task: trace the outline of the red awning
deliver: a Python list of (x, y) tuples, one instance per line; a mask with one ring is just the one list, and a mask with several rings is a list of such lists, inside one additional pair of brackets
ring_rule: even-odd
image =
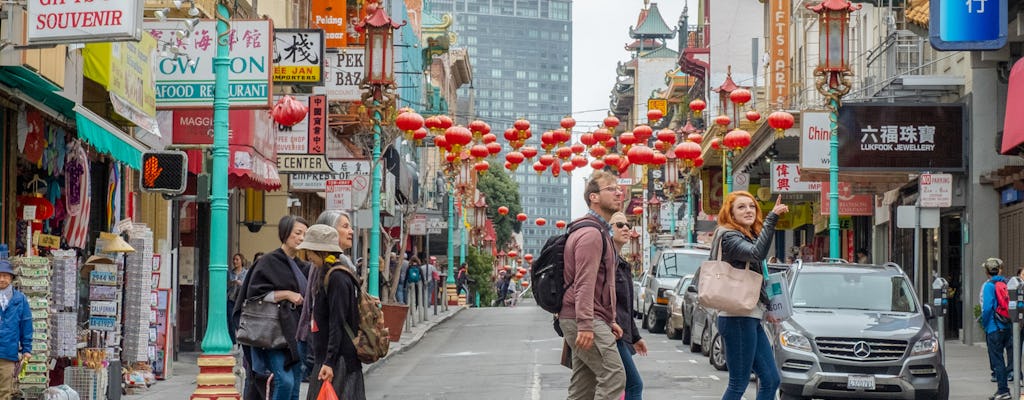
[(1010, 74), (1007, 96), (1004, 125), (1001, 147), (1001, 154), (1005, 155), (1015, 153), (1019, 153), (1021, 144), (1024, 144), (1024, 60), (1018, 60), (1013, 67)]
[[(229, 188), (250, 188), (267, 191), (277, 190), (282, 186), (276, 167), (276, 131), (266, 110), (229, 110), (229, 147), (228, 184)], [(213, 115), (212, 110), (174, 110), (172, 116), (172, 128), (174, 144), (185, 145), (212, 145)], [(203, 171), (203, 159), (201, 150), (189, 150), (189, 172), (197, 174)]]

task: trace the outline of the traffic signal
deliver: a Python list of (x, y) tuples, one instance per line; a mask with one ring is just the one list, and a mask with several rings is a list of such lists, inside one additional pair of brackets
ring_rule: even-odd
[(187, 184), (187, 154), (181, 151), (149, 151), (142, 154), (141, 188), (143, 192), (151, 192), (177, 195), (184, 192)]

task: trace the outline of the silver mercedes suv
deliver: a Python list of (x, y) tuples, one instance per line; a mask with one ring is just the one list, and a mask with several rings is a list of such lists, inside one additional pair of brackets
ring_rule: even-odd
[(922, 306), (912, 289), (912, 283), (897, 264), (874, 265), (854, 264), (840, 260), (827, 263), (797, 263), (789, 283), (794, 316), (781, 325), (775, 348), (776, 361), (782, 376), (780, 399), (787, 400), (816, 398), (895, 399), (949, 399), (949, 384), (942, 358), (938, 336), (928, 323), (933, 317), (931, 308), (927, 305)]

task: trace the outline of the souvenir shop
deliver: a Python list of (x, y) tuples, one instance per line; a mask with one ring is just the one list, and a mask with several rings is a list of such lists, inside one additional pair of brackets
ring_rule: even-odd
[(146, 148), (114, 124), (79, 105), (72, 115), (37, 108), (30, 102), (0, 103), (0, 132), (3, 138), (2, 173), (3, 204), (0, 256), (9, 260), (17, 275), (14, 285), (28, 297), (33, 317), (33, 349), (31, 359), (22, 365), (18, 378), (22, 398), (33, 399), (73, 390), (80, 399), (119, 399), (123, 393), (141, 392), (168, 373), (168, 362), (171, 291), (161, 273), (161, 258), (157, 244), (167, 241), (169, 203), (158, 196), (138, 193), (138, 171), (142, 151)]

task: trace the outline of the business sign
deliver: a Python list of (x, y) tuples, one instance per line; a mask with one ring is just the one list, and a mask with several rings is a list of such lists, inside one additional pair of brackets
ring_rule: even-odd
[(801, 122), (800, 151), (800, 165), (805, 169), (828, 169), (830, 162), (830, 127), (829, 112), (815, 111), (803, 111), (800, 116)]
[(448, 225), (447, 221), (443, 220), (438, 217), (432, 217), (427, 219), (427, 234), (430, 235), (436, 234), (440, 234), (447, 229)]
[(919, 207), (935, 208), (950, 207), (952, 200), (952, 190), (953, 176), (950, 174), (938, 174), (924, 173), (919, 176)]
[(302, 173), (317, 172), (331, 172), (325, 155), (309, 154), (277, 154), (277, 168), (280, 173), (287, 173), (298, 172)]
[(667, 99), (648, 99), (647, 104), (648, 110), (652, 110), (656, 109), (661, 111), (663, 116), (668, 116), (668, 103)]
[[(214, 97), (215, 76), (213, 62), (217, 48), (216, 20), (204, 20), (199, 22), (189, 37), (182, 39), (176, 38), (176, 32), (181, 30), (182, 24), (178, 21), (159, 22), (147, 21), (144, 28), (160, 43), (172, 42), (184, 53), (180, 56), (156, 59), (156, 104), (157, 108), (209, 107)], [(269, 108), (272, 91), (272, 67), (273, 45), (272, 26), (270, 20), (232, 20), (229, 41), (230, 50), (229, 65), (229, 99), (232, 107), (247, 108)]]
[(156, 119), (155, 90), (155, 84), (153, 63), (157, 58), (156, 41), (151, 35), (143, 33), (140, 42), (131, 42), (111, 43), (110, 48), (110, 77), (108, 90), (115, 112), (146, 131), (159, 135), (160, 133)]
[(330, 101), (354, 101), (361, 100), (362, 91), (359, 87), (363, 80), (364, 66), (364, 47), (354, 48), (349, 47), (334, 51), (328, 52), (325, 61), (327, 72), (325, 79), (326, 93)]
[(769, 59), (769, 91), (768, 100), (770, 107), (784, 109), (789, 106), (790, 62), (791, 28), (791, 0), (768, 0), (770, 11), (770, 36), (768, 41)]
[[(277, 135), (277, 143), (276, 148), (278, 154), (325, 154), (326, 148), (326, 98), (322, 95), (295, 95), (295, 100), (308, 106), (308, 114), (303, 120), (292, 126), (276, 125)], [(281, 97), (276, 97), (274, 101), (278, 101)]]
[(23, 5), (27, 7), (26, 30), (26, 43), (32, 45), (124, 41), (136, 41), (140, 39), (142, 20), (143, 0), (105, 0), (101, 1), (85, 0), (28, 0)]
[(352, 180), (328, 180), (326, 183), (326, 196), (325, 209), (330, 210), (351, 210), (353, 205), (352, 200)]
[(333, 179), (351, 180), (353, 189), (353, 202), (357, 205), (362, 205), (369, 193), (371, 174), (370, 161), (366, 159), (332, 159), (328, 161), (331, 171), (322, 173), (311, 173), (305, 172), (293, 173), (289, 175), (289, 187), (291, 191), (322, 192), (326, 191), (326, 182)]
[(793, 163), (785, 163), (773, 162), (771, 165), (771, 184), (770, 188), (772, 193), (813, 193), (821, 191), (821, 182), (810, 182), (801, 180), (800, 168), (799, 164)]
[[(328, 0), (311, 0), (310, 5), (310, 20), (308, 26), (323, 30), (324, 34), (324, 42), (327, 48), (338, 48), (346, 46), (348, 20), (346, 2), (342, 1)], [(358, 22), (357, 18), (352, 22)]]
[(317, 29), (275, 29), (274, 36), (273, 79), (275, 83), (305, 84), (320, 85), (323, 81), (324, 43), (324, 31)]
[(960, 171), (964, 169), (965, 125), (963, 105), (903, 105), (888, 103), (846, 103), (839, 110), (839, 166), (841, 170), (880, 171), (893, 170), (918, 171)]
[(1008, 0), (934, 0), (930, 3), (929, 28), (929, 41), (936, 50), (997, 50), (1003, 48), (1007, 42)]
[[(839, 182), (838, 196), (839, 202), (839, 214), (846, 216), (869, 216), (873, 215), (875, 203), (874, 205), (874, 195), (853, 194), (852, 185), (847, 182)], [(830, 215), (829, 182), (821, 182), (821, 206), (820, 215)]]

